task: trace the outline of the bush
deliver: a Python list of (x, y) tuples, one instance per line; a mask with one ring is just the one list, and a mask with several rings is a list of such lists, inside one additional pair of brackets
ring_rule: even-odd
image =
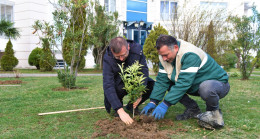
[(222, 62), (222, 66), (223, 65), (225, 70), (228, 71), (232, 68), (234, 68), (236, 63), (237, 63), (238, 58), (237, 57), (234, 53), (229, 52), (225, 52), (223, 56)]
[(18, 64), (18, 60), (14, 55), (14, 51), (12, 47), (13, 47), (12, 42), (11, 44), (10, 38), (6, 46), (4, 55), (2, 56), (1, 61), (1, 68), (6, 71), (12, 71), (14, 67)]
[(50, 51), (50, 47), (49, 40), (45, 38), (43, 40), (42, 38), (43, 46), (43, 52), (40, 59), (40, 63), (39, 63), (41, 71), (52, 71), (53, 67), (55, 66), (56, 62), (53, 55), (52, 54), (51, 49)]
[(40, 69), (40, 59), (42, 55), (43, 51), (41, 48), (36, 47), (34, 50), (33, 48), (33, 50), (30, 54), (28, 60), (29, 65), (34, 66), (36, 66), (37, 69)]
[(66, 68), (66, 69), (63, 73), (62, 70), (59, 70), (57, 71), (58, 75), (59, 82), (61, 83), (64, 88), (70, 88), (70, 89), (75, 87), (76, 79), (75, 75), (74, 73), (70, 74), (70, 71), (67, 65)]
[(231, 72), (230, 77), (239, 77), (240, 75), (236, 72), (232, 73)]

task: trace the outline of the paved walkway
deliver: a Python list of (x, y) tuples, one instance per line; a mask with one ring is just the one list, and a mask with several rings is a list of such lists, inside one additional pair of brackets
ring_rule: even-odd
[[(26, 73), (22, 73), (18, 76), (23, 77), (55, 77), (58, 75), (56, 74), (32, 74)], [(78, 74), (78, 76), (102, 76), (102, 74)], [(16, 77), (16, 75), (14, 74), (0, 74), (0, 77)]]

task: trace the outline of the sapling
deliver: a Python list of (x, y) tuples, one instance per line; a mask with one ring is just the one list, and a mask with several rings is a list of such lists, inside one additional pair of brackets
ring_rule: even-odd
[[(131, 104), (132, 103), (133, 103), (139, 98), (140, 98), (143, 93), (146, 93), (146, 86), (143, 84), (146, 77), (144, 77), (144, 75), (141, 71), (143, 65), (136, 61), (133, 65), (129, 66), (126, 68), (124, 68), (124, 63), (122, 63), (122, 66), (118, 64), (119, 68), (120, 68), (121, 72), (119, 73), (121, 77), (124, 84), (124, 88), (129, 96)], [(133, 118), (134, 116), (134, 106), (133, 108)]]

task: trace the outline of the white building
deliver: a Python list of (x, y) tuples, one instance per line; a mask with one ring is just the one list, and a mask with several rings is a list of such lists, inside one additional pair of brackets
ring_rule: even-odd
[[(209, 4), (214, 7), (220, 5), (233, 13), (235, 15), (243, 15), (248, 14), (248, 8), (254, 0), (189, 0), (191, 1), (183, 0), (99, 0), (102, 5), (105, 5), (108, 11), (118, 11), (119, 15), (119, 20), (124, 21), (126, 29), (122, 25), (121, 30), (121, 34), (126, 35), (128, 39), (132, 39), (141, 44), (143, 44), (151, 27), (159, 23), (163, 25), (167, 25), (167, 20), (171, 14), (177, 14), (170, 12), (175, 8), (181, 5), (185, 2), (192, 6), (200, 6), (204, 4)], [(15, 22), (15, 26), (21, 31), (21, 37), (16, 40), (12, 40), (14, 51), (15, 49), (15, 55), (18, 59), (19, 63), (16, 68), (36, 68), (28, 65), (28, 57), (31, 51), (36, 47), (40, 47), (39, 43), (39, 39), (36, 35), (32, 34), (33, 31), (32, 26), (36, 20), (52, 21), (52, 13), (53, 9), (51, 5), (48, 0), (0, 0), (0, 18), (3, 19), (4, 18)], [(90, 50), (85, 58), (86, 58), (86, 68), (91, 68), (95, 65), (91, 50)], [(2, 36), (0, 36), (0, 56), (4, 51), (6, 44), (8, 40)], [(140, 21), (144, 21), (144, 26), (136, 28), (134, 25), (135, 22), (140, 23)], [(57, 59), (62, 59), (61, 55), (57, 55)]]

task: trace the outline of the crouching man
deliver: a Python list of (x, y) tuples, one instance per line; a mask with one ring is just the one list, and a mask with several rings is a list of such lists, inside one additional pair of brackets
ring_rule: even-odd
[(148, 77), (149, 75), (148, 69), (145, 57), (142, 51), (141, 45), (136, 43), (132, 41), (127, 41), (122, 37), (116, 37), (111, 40), (109, 45), (104, 56), (103, 65), (103, 81), (104, 97), (104, 101), (107, 112), (110, 113), (111, 107), (115, 110), (122, 121), (127, 124), (132, 124), (133, 120), (129, 115), (123, 108), (123, 97), (127, 94), (124, 89), (124, 84), (119, 74), (120, 70), (118, 64), (121, 65), (124, 61), (124, 69), (132, 65), (137, 61), (143, 65), (141, 71), (144, 75), (145, 78), (144, 83), (147, 89), (145, 93), (133, 104), (128, 103), (126, 107), (127, 110), (132, 111), (134, 105), (135, 111), (138, 111), (138, 106), (142, 103), (149, 98), (154, 84), (154, 80)]
[[(166, 35), (161, 35), (156, 42), (156, 47), (158, 51), (159, 55), (160, 64), (159, 71), (153, 90), (150, 97), (150, 103), (147, 104), (142, 111), (142, 113), (147, 114), (151, 109), (155, 109), (151, 114), (157, 119), (163, 118), (169, 107), (179, 102), (184, 105), (186, 109), (183, 114), (177, 115), (176, 120), (185, 120), (191, 118), (198, 118), (199, 120), (198, 124), (206, 128), (219, 128), (224, 126), (224, 122), (221, 111), (219, 107), (219, 100), (227, 95), (229, 91), (230, 87), (228, 81), (228, 76), (226, 72), (215, 62), (215, 60), (199, 48), (187, 42), (180, 40), (177, 41), (174, 37)], [(201, 112), (197, 104), (194, 100), (189, 97), (189, 95), (200, 96), (206, 103), (206, 112), (202, 113)], [(168, 93), (165, 96), (165, 92), (169, 89)], [(159, 105), (157, 104), (162, 101)]]

